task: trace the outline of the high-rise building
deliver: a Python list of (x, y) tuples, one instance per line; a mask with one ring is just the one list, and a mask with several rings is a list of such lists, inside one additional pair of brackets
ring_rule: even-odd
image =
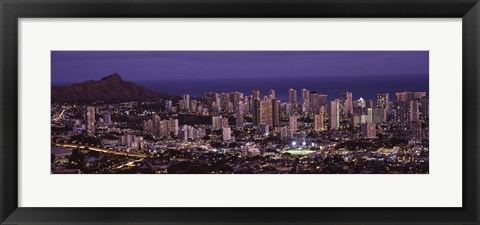
[(367, 119), (365, 120), (369, 123), (372, 123), (373, 121), (373, 112), (372, 108), (367, 108), (367, 112), (366, 117)]
[(226, 112), (230, 111), (229, 110), (230, 96), (230, 94), (228, 93), (221, 93), (220, 95), (220, 99), (221, 111)]
[(167, 112), (171, 112), (172, 110), (172, 108), (173, 104), (171, 100), (166, 100), (165, 103), (165, 109)]
[(276, 99), (275, 91), (276, 90), (273, 89), (269, 90), (269, 99)]
[(275, 99), (272, 99), (272, 120), (273, 128), (279, 127), (280, 125), (280, 101)]
[(324, 130), (324, 117), (323, 119), (324, 112), (324, 108), (325, 107), (321, 106), (321, 109), (319, 114), (314, 114), (314, 130), (315, 132), (319, 132)]
[(254, 126), (257, 126), (261, 124), (261, 103), (260, 99), (254, 98), (252, 101), (252, 121)]
[(352, 93), (350, 92), (343, 92), (342, 94), (341, 92), (340, 103), (340, 112), (341, 118), (343, 118), (345, 119), (349, 117), (349, 115), (353, 113), (352, 109), (353, 109), (352, 97)]
[(169, 120), (162, 120), (160, 123), (160, 133), (159, 137), (168, 137), (172, 136), (170, 134), (170, 124)]
[(289, 103), (285, 103), (285, 111), (287, 116), (294, 115), (294, 112), (293, 105)]
[(227, 117), (223, 118), (222, 118), (221, 122), (222, 124), (222, 128), (225, 128), (229, 127), (229, 122)]
[(360, 126), (361, 122), (361, 116), (357, 114), (354, 114), (351, 118), (351, 126), (358, 128)]
[(361, 96), (356, 102), (356, 107), (362, 108), (362, 109), (366, 107), (366, 105), (365, 101)]
[(95, 107), (91, 106), (88, 106), (86, 109), (86, 117), (85, 115), (86, 121), (86, 132), (87, 136), (94, 136), (95, 134)]
[(295, 89), (291, 88), (290, 90), (289, 88), (289, 101), (291, 105), (292, 103), (293, 110), (295, 113), (298, 112), (297, 106), (298, 107), (297, 95), (297, 91)]
[(415, 100), (411, 101), (410, 102), (410, 110), (409, 108), (410, 116), (410, 120), (409, 118), (410, 123), (410, 127), (412, 127), (412, 123), (415, 122), (419, 122), (420, 116), (419, 106), (419, 102)]
[(153, 132), (156, 137), (160, 137), (161, 135), (161, 120), (160, 116), (156, 115), (153, 118)]
[(397, 101), (396, 103), (396, 107), (397, 123), (398, 123), (403, 126), (407, 126), (409, 125), (410, 117), (410, 102), (408, 101)]
[(293, 138), (293, 136), (297, 131), (297, 116), (295, 115), (290, 115), (289, 118), (289, 129), (291, 133), (291, 137)]
[(239, 102), (239, 104), (237, 105), (235, 117), (236, 121), (236, 126), (239, 127), (243, 127), (244, 125), (244, 112), (245, 104), (243, 102)]
[(381, 94), (377, 94), (376, 107), (376, 108), (385, 109), (388, 113), (389, 109), (389, 93), (385, 93)]
[(377, 107), (372, 109), (373, 117), (372, 121), (374, 124), (383, 123), (381, 122), (386, 122), (386, 115), (387, 110), (383, 108), (379, 108)]
[(265, 96), (263, 100), (261, 102), (261, 124), (268, 125), (269, 127), (273, 127), (273, 120), (272, 101)]
[(310, 110), (310, 91), (306, 89), (302, 89), (302, 112), (309, 112)]
[(310, 111), (314, 114), (318, 114), (321, 106), (327, 107), (328, 106), (327, 101), (327, 95), (325, 95), (315, 92), (311, 92), (310, 97)]
[(422, 141), (422, 130), (421, 123), (417, 121), (413, 121), (414, 122), (411, 122), (412, 140), (416, 143), (421, 143)]
[(222, 116), (213, 116), (212, 119), (212, 130), (218, 130), (222, 128)]
[(169, 125), (170, 131), (173, 135), (174, 136), (178, 136), (179, 130), (179, 128), (178, 119), (176, 119), (170, 118), (169, 121)]
[(155, 134), (153, 132), (153, 122), (150, 118), (149, 120), (144, 120), (143, 123), (143, 135), (151, 135)]
[(370, 139), (372, 138), (376, 138), (376, 128), (375, 124), (371, 123), (361, 124), (361, 132), (363, 137), (366, 138)]
[(232, 139), (231, 134), (231, 128), (227, 127), (225, 128), (223, 128), (222, 136), (224, 141), (229, 140), (231, 140)]
[(252, 93), (252, 98), (255, 99), (260, 99), (260, 90), (253, 90)]
[(190, 111), (190, 95), (188, 94), (184, 94), (183, 98), (184, 104), (184, 110), (189, 111)]
[(339, 100), (337, 99), (335, 100), (330, 102), (329, 112), (330, 128), (331, 129), (337, 129), (340, 127), (339, 108)]

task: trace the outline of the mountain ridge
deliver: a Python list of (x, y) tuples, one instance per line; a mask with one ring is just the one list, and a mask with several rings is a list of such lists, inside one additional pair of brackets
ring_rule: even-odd
[(120, 101), (141, 100), (150, 98), (167, 97), (171, 96), (167, 94), (155, 92), (145, 87), (130, 81), (124, 81), (119, 73), (114, 73), (97, 80), (90, 80), (65, 86), (52, 87), (51, 92), (51, 97), (53, 102), (74, 102), (95, 101), (99, 100), (108, 101)]

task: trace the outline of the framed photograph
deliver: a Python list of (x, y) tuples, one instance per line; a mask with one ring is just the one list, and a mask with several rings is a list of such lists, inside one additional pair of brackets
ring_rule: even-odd
[(284, 0), (262, 1), (166, 1), (162, 0), (126, 1), (53, 0), (19, 1), (0, 0), (1, 21), (0, 208), (0, 224), (296, 224), (479, 224), (479, 78), (480, 6), (477, 0), (349, 1), (298, 1)]

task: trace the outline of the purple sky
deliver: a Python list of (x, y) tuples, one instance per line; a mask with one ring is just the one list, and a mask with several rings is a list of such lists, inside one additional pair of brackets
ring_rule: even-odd
[(81, 82), (87, 80), (97, 80), (107, 75), (117, 72), (126, 80), (134, 81), (147, 80), (198, 79), (227, 78), (287, 77), (333, 76), (372, 75), (400, 75), (429, 74), (429, 51), (423, 51), (51, 51), (52, 83), (62, 83)]

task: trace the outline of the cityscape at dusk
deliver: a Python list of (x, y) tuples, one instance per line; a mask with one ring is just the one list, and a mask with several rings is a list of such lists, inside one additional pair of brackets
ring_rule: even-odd
[(51, 51), (52, 76), (51, 135), (51, 174), (429, 174), (429, 51)]

